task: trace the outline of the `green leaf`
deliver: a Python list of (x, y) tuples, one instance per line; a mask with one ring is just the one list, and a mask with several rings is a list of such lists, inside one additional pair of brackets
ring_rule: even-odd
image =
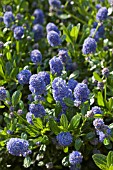
[(80, 27), (80, 23), (78, 23), (77, 26), (74, 26), (71, 31), (70, 34), (74, 39), (75, 41), (77, 38), (79, 33)]
[(69, 79), (73, 78), (76, 79), (79, 75), (79, 70), (77, 70), (73, 72), (69, 77)]
[(5, 105), (1, 105), (0, 108), (0, 109), (5, 108)]
[(41, 119), (42, 118), (34, 118), (33, 120), (34, 126), (35, 126), (39, 129), (43, 129), (43, 123)]
[(69, 107), (74, 107), (74, 101), (73, 101), (69, 98), (64, 98), (64, 103)]
[(3, 70), (2, 65), (0, 65), (0, 76), (4, 78), (5, 78), (5, 76)]
[(63, 151), (65, 152), (63, 153), (68, 153), (68, 147), (65, 147)]
[(105, 138), (103, 142), (105, 146), (106, 145), (109, 145), (110, 144), (110, 140), (107, 138)]
[(65, 114), (62, 114), (60, 119), (60, 123), (62, 127), (63, 126), (66, 130), (68, 127), (68, 120)]
[(24, 161), (23, 166), (26, 168), (30, 167), (31, 163), (31, 158), (28, 156), (24, 158)]
[(70, 36), (69, 30), (64, 26), (63, 27), (63, 35), (66, 35), (66, 41), (70, 43), (72, 43), (72, 40)]
[(21, 136), (21, 138), (26, 140), (27, 138), (27, 134), (26, 133), (22, 133)]
[(83, 141), (79, 138), (75, 140), (75, 149), (78, 150), (80, 149), (83, 143)]
[(102, 92), (98, 92), (97, 101), (99, 106), (104, 106), (104, 104)]
[(51, 118), (49, 121), (50, 128), (53, 133), (57, 135), (58, 134), (60, 133), (60, 130), (57, 124), (54, 119)]
[(96, 80), (100, 82), (102, 82), (102, 80), (98, 74), (97, 72), (93, 72), (93, 75), (95, 79)]
[(15, 106), (19, 103), (20, 99), (21, 99), (22, 93), (18, 90), (19, 91), (15, 91), (12, 96), (12, 105)]
[(77, 128), (79, 125), (81, 117), (80, 115), (75, 115), (71, 120), (69, 126), (68, 125), (69, 130), (73, 130)]
[(107, 156), (107, 165), (109, 168), (112, 164), (113, 167), (113, 151), (110, 151)]
[(55, 106), (55, 115), (57, 118), (60, 113), (62, 109), (60, 102), (57, 102)]
[(111, 165), (109, 168), (109, 170), (113, 170), (113, 166)]
[(94, 154), (92, 157), (95, 163), (100, 169), (105, 170), (106, 170), (107, 160), (105, 155), (101, 154)]

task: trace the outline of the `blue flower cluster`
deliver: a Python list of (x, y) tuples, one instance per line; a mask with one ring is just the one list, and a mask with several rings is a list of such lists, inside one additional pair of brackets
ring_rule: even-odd
[(44, 107), (40, 104), (31, 104), (30, 103), (29, 108), (30, 113), (34, 114), (35, 117), (41, 117), (45, 116), (45, 111)]
[(57, 26), (53, 23), (48, 23), (46, 27), (46, 29), (47, 33), (51, 31), (54, 31), (58, 33), (59, 35), (60, 33), (60, 32)]
[(7, 27), (11, 26), (10, 25), (14, 20), (15, 19), (13, 14), (12, 11), (6, 11), (4, 14), (3, 19), (4, 23), (6, 26)]
[(73, 91), (76, 86), (78, 83), (77, 81), (72, 78), (68, 80), (68, 87)]
[(7, 149), (9, 153), (15, 156), (26, 156), (26, 153), (30, 150), (28, 149), (29, 145), (28, 141), (23, 139), (17, 138), (11, 138), (7, 143)]
[(62, 72), (63, 68), (63, 64), (62, 63), (58, 57), (54, 56), (52, 59), (51, 58), (49, 62), (50, 68), (50, 72), (51, 70), (52, 74), (57, 74), (55, 75), (60, 76)]
[(30, 57), (32, 62), (36, 64), (41, 64), (42, 60), (42, 55), (40, 51), (36, 49), (32, 51), (31, 50)]
[(90, 37), (89, 37), (87, 38), (86, 38), (83, 44), (83, 46), (82, 51), (84, 55), (91, 54), (95, 52), (96, 50), (96, 45), (97, 47), (95, 39)]
[(29, 82), (29, 80), (31, 76), (31, 72), (28, 70), (22, 70), (22, 72), (21, 70), (17, 76), (19, 83), (23, 85), (26, 84), (30, 83)]
[(0, 101), (4, 101), (6, 98), (6, 89), (4, 87), (0, 87)]
[(106, 7), (101, 7), (98, 11), (96, 15), (96, 19), (101, 22), (102, 21), (106, 19), (108, 14), (108, 11)]
[(104, 123), (103, 119), (100, 119), (98, 118), (94, 120), (93, 123), (94, 126), (96, 130), (96, 132), (99, 137), (99, 141), (102, 142), (103, 142), (103, 141), (107, 136), (108, 138), (111, 133), (111, 129), (106, 125)]
[(58, 33), (54, 31), (49, 31), (47, 35), (47, 39), (49, 44), (53, 47), (55, 46), (59, 46), (61, 44), (61, 40), (60, 37)]
[(64, 146), (68, 146), (72, 143), (73, 139), (72, 134), (71, 136), (70, 132), (63, 132), (59, 133), (56, 137), (57, 141), (58, 141), (59, 145)]
[(62, 106), (65, 107), (65, 104), (63, 100), (65, 98), (71, 98), (69, 99), (73, 100), (73, 97), (72, 90), (67, 86), (66, 81), (61, 78), (57, 77), (57, 79), (56, 77), (52, 83), (52, 85), (53, 91), (52, 89), (53, 95), (53, 97), (55, 101), (59, 101)]
[(43, 78), (38, 75), (39, 74), (35, 74), (31, 76), (29, 82), (29, 88), (32, 93), (36, 95), (41, 95), (45, 93), (46, 91), (46, 84)]
[(50, 84), (50, 77), (49, 73), (45, 72), (47, 71), (41, 71), (43, 72), (39, 72), (38, 75), (38, 76), (42, 78), (46, 85)]
[(101, 108), (97, 106), (93, 106), (95, 107), (92, 107), (92, 111), (94, 115), (97, 114), (102, 114)]
[(69, 154), (69, 161), (71, 165), (76, 165), (81, 163), (83, 158), (83, 157), (81, 153), (82, 152), (77, 151), (73, 151), (73, 152)]
[(96, 15), (96, 18), (99, 23), (95, 22), (94, 23), (93, 27), (90, 31), (90, 33), (89, 37), (85, 39), (83, 44), (82, 51), (83, 54), (86, 55), (90, 54), (95, 53), (97, 45), (96, 42), (100, 41), (99, 40), (99, 38), (103, 38), (104, 37), (104, 33), (105, 31), (103, 26), (101, 22), (102, 21), (106, 19), (108, 14), (108, 11), (106, 7), (100, 7)]
[(14, 28), (14, 37), (16, 40), (20, 40), (24, 34), (24, 28), (22, 26), (18, 26)]
[(32, 29), (34, 36), (34, 40), (36, 41), (40, 40), (43, 36), (43, 26), (39, 24), (35, 24), (33, 27), (33, 31)]
[(42, 10), (40, 9), (36, 9), (33, 14), (35, 18), (35, 19), (33, 23), (34, 24), (43, 24), (44, 22), (44, 14)]
[(59, 0), (48, 0), (51, 7), (59, 9), (61, 6), (61, 1)]
[(86, 84), (82, 83), (78, 83), (74, 89), (74, 95), (75, 101), (74, 102), (76, 107), (78, 105), (79, 107), (79, 105), (87, 100), (88, 100), (90, 92)]

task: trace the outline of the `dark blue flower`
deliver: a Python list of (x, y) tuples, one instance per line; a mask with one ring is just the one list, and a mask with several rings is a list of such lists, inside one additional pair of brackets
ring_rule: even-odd
[(32, 51), (31, 50), (30, 57), (32, 62), (36, 64), (41, 64), (42, 60), (42, 56), (41, 52), (37, 49), (36, 49)]
[(15, 156), (24, 156), (24, 155), (28, 150), (29, 145), (28, 141), (23, 139), (17, 138), (11, 138), (7, 143), (7, 149), (9, 153)]
[(96, 15), (96, 19), (99, 21), (102, 21), (106, 19), (108, 15), (108, 11), (106, 7), (101, 7), (98, 11)]
[(52, 46), (59, 46), (61, 44), (61, 40), (59, 34), (58, 33), (54, 31), (50, 31), (49, 33), (48, 31), (47, 37), (48, 43)]
[(54, 8), (60, 8), (61, 6), (61, 1), (59, 0), (49, 0), (50, 7), (51, 6)]
[(23, 84), (28, 84), (29, 82), (29, 80), (31, 76), (31, 72), (28, 70), (22, 70), (22, 72), (21, 70), (17, 76), (19, 83), (25, 85)]
[(63, 49), (60, 49), (58, 54), (59, 58), (63, 64), (64, 64), (68, 63), (69, 58), (67, 50)]
[(43, 26), (39, 25), (41, 24), (36, 24), (33, 26), (33, 30), (32, 30), (34, 34), (34, 40), (36, 41), (40, 40), (43, 36)]
[(22, 26), (18, 26), (14, 28), (14, 37), (16, 40), (20, 40), (24, 34), (24, 28)]
[(77, 81), (72, 78), (68, 80), (68, 87), (73, 91), (76, 86), (78, 83)]
[(31, 104), (30, 103), (29, 108), (30, 113), (34, 114), (35, 117), (41, 117), (45, 116), (46, 112), (45, 114), (45, 111), (44, 107), (40, 104)]
[(57, 76), (60, 76), (62, 72), (63, 69), (63, 65), (60, 59), (55, 56), (49, 61), (50, 68), (50, 72), (51, 70), (52, 74), (57, 74)]
[(86, 38), (83, 44), (83, 46), (82, 51), (84, 55), (91, 54), (95, 52), (96, 50), (96, 42), (94, 38), (89, 37), (87, 38)]
[(83, 157), (81, 153), (82, 152), (77, 151), (73, 151), (73, 152), (69, 154), (69, 161), (71, 165), (73, 165), (80, 164), (82, 161)]
[(0, 87), (0, 101), (2, 101), (6, 99), (6, 89), (4, 87)]
[(43, 24), (44, 22), (44, 14), (42, 10), (40, 9), (36, 9), (33, 14), (35, 18), (35, 19), (33, 23), (34, 24)]
[(90, 31), (90, 37), (94, 38), (96, 42), (97, 41), (98, 41), (100, 37), (99, 34), (98, 30), (97, 32), (96, 29), (97, 28), (92, 28)]
[(59, 133), (56, 137), (57, 141), (58, 141), (59, 145), (64, 146), (68, 146), (72, 143), (73, 139), (72, 134), (71, 136), (70, 132), (63, 132)]

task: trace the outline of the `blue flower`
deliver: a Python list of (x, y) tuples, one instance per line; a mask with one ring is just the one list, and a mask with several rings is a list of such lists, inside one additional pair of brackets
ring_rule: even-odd
[(4, 44), (1, 40), (0, 42), (0, 49), (2, 49), (4, 45)]
[(109, 69), (108, 68), (104, 68), (103, 67), (102, 74), (104, 77), (108, 77), (109, 75)]
[(60, 32), (57, 26), (53, 23), (48, 23), (46, 27), (46, 29), (47, 33), (51, 31), (54, 31), (58, 33), (59, 35), (60, 33)]
[(82, 83), (78, 83), (75, 88), (74, 91), (74, 93), (75, 101), (83, 103), (84, 102), (87, 100), (88, 100), (90, 91), (89, 90), (86, 84)]
[(52, 74), (57, 74), (57, 76), (60, 76), (62, 72), (63, 68), (63, 65), (59, 58), (58, 59), (55, 55), (49, 62), (50, 68), (50, 72), (51, 70)]
[(39, 72), (38, 75), (40, 77), (43, 79), (46, 85), (50, 84), (50, 76), (47, 72), (43, 71), (41, 72)]
[(61, 6), (61, 1), (59, 0), (49, 0), (50, 7), (51, 6), (54, 8), (60, 8)]
[(56, 137), (57, 141), (58, 141), (59, 145), (64, 146), (68, 146), (72, 143), (73, 139), (72, 134), (71, 136), (70, 132), (63, 132), (59, 133)]
[(29, 80), (31, 76), (31, 72), (28, 70), (22, 70), (22, 72), (21, 70), (17, 76), (19, 83), (25, 85), (23, 84), (28, 84), (29, 82)]
[(6, 98), (6, 89), (4, 87), (0, 87), (0, 101), (4, 101)]
[(67, 50), (63, 49), (60, 49), (58, 54), (59, 58), (63, 64), (64, 64), (68, 63), (69, 58)]
[(96, 42), (99, 40), (100, 36), (99, 37), (99, 33), (100, 32), (96, 31), (96, 28), (92, 28), (90, 31), (90, 37), (94, 38)]
[(29, 88), (32, 93), (36, 95), (41, 95), (45, 93), (46, 91), (46, 84), (43, 79), (39, 76), (37, 75), (39, 74), (35, 74), (31, 76), (29, 82)]
[(44, 15), (42, 10), (40, 9), (36, 9), (33, 14), (35, 18), (34, 22), (32, 23), (35, 24), (43, 24), (44, 22)]
[(37, 24), (33, 26), (33, 30), (32, 30), (34, 34), (34, 40), (36, 41), (40, 40), (43, 36), (43, 26), (39, 25), (41, 24)]
[(35, 117), (41, 117), (45, 116), (46, 112), (45, 114), (45, 111), (44, 107), (40, 104), (31, 104), (30, 103), (29, 108), (30, 113), (34, 114)]
[(33, 124), (32, 117), (33, 114), (30, 112), (29, 111), (26, 115), (27, 122), (31, 124)]
[(54, 100), (57, 101), (59, 101), (64, 110), (68, 109), (67, 108), (66, 105), (63, 100), (65, 98), (71, 98), (69, 99), (73, 100), (73, 95), (71, 89), (67, 86), (66, 81), (61, 78), (58, 77), (57, 79), (56, 77), (52, 83), (52, 86), (53, 90), (52, 91)]
[(101, 114), (102, 112), (100, 107), (96, 106), (92, 107), (92, 110), (93, 114)]
[(100, 131), (101, 130), (102, 131), (104, 127), (104, 123), (103, 119), (99, 118), (98, 118), (94, 120), (93, 123), (93, 124), (95, 128), (96, 129)]
[(77, 81), (72, 78), (68, 80), (68, 87), (73, 91), (76, 86), (78, 83)]
[(9, 153), (15, 156), (23, 156), (27, 153), (25, 152), (29, 152), (28, 151), (29, 144), (28, 141), (23, 139), (17, 138), (11, 138), (7, 143), (7, 149)]
[(82, 152), (74, 151), (73, 152), (69, 154), (69, 161), (71, 165), (73, 165), (80, 164), (82, 161), (83, 157), (81, 153)]
[(106, 7), (101, 7), (98, 11), (96, 15), (96, 19), (99, 21), (102, 21), (106, 19), (108, 14), (108, 11)]
[(4, 14), (3, 18), (4, 24), (7, 26), (5, 27), (9, 27), (12, 22), (14, 21), (14, 17), (12, 11), (6, 11)]
[(94, 38), (89, 37), (87, 38), (86, 38), (83, 44), (83, 46), (82, 51), (84, 55), (91, 54), (95, 52), (96, 50), (96, 42)]
[(101, 4), (96, 4), (96, 7), (98, 10), (102, 7)]
[(14, 37), (16, 40), (20, 40), (24, 34), (24, 28), (22, 26), (18, 26), (14, 28)]
[(32, 51), (31, 50), (30, 57), (32, 62), (36, 64), (41, 64), (42, 60), (42, 56), (41, 52), (37, 49), (36, 49)]
[(59, 46), (61, 44), (61, 40), (59, 34), (58, 33), (54, 31), (50, 31), (49, 33), (48, 31), (47, 37), (48, 43), (52, 46)]

